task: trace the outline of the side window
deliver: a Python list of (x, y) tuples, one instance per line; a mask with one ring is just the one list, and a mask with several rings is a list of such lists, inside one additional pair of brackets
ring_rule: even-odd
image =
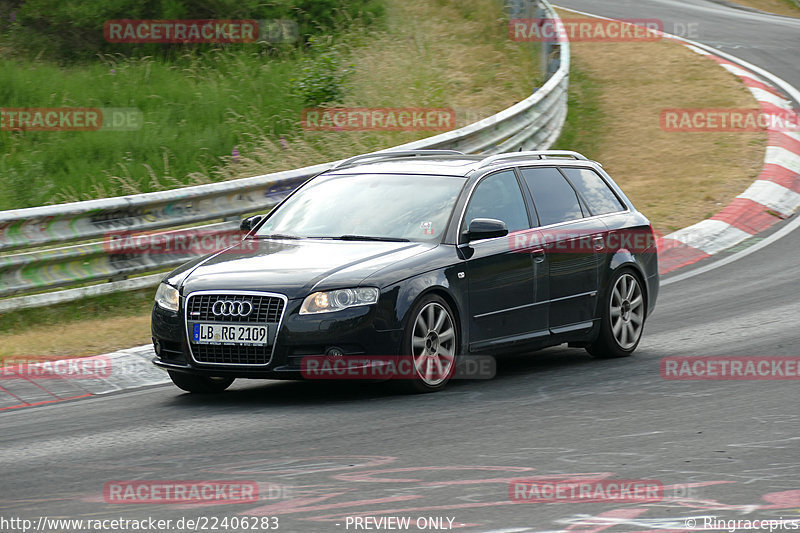
[(523, 169), (522, 173), (524, 180), (531, 192), (541, 225), (543, 226), (581, 219), (584, 215), (576, 192), (559, 171), (552, 167)]
[(601, 176), (591, 169), (571, 168), (562, 168), (562, 171), (565, 173), (572, 184), (578, 191), (586, 202), (593, 215), (601, 215), (619, 212), (625, 210), (626, 208), (602, 178)]
[(466, 210), (462, 230), (466, 229), (471, 221), (476, 218), (489, 218), (504, 221), (510, 233), (521, 230), (530, 228), (528, 214), (517, 179), (513, 171), (503, 171), (486, 177), (478, 184), (473, 193), (468, 206)]

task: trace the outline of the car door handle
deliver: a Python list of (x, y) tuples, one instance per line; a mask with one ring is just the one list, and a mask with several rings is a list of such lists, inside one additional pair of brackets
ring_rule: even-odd
[(545, 258), (545, 254), (544, 249), (539, 248), (541, 249), (538, 249), (532, 250), (533, 261), (536, 263), (540, 263), (544, 262)]
[(593, 240), (595, 250), (603, 250), (605, 246), (605, 239), (601, 236), (595, 236)]

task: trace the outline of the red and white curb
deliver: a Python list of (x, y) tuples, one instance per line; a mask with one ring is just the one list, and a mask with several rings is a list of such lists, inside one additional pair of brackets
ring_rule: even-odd
[(0, 413), (28, 407), (39, 406), (141, 387), (169, 382), (168, 374), (151, 363), (154, 354), (153, 345), (144, 345), (99, 356), (38, 362), (20, 362), (23, 358), (10, 357), (11, 361), (0, 368)]
[[(708, 219), (665, 236), (659, 240), (659, 271), (664, 274), (689, 265), (728, 249), (765, 230), (784, 219), (792, 216), (800, 207), (800, 133), (768, 129), (768, 142), (763, 169), (757, 180), (720, 212)], [(765, 113), (793, 111), (791, 103), (772, 85), (751, 72), (734, 63), (691, 44), (686, 44), (688, 48), (715, 61), (728, 71), (739, 77), (748, 88)]]

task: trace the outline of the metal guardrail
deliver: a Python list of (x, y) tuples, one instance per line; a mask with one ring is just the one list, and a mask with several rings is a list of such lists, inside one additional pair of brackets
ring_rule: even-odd
[[(184, 227), (221, 219), (229, 222), (197, 226), (191, 229), (207, 231), (235, 229), (239, 225), (231, 220), (246, 214), (269, 209), (306, 180), (340, 162), (336, 161), (293, 170), (218, 183), (144, 194), (0, 212), (0, 291), (0, 313), (15, 309), (47, 305), (100, 294), (154, 286), (162, 274), (129, 277), (164, 270), (197, 256), (183, 254), (109, 254), (110, 233), (124, 231), (144, 232)], [(395, 147), (390, 150), (451, 149), (468, 153), (489, 154), (521, 150), (547, 149), (557, 140), (566, 118), (570, 59), (569, 41), (545, 44), (545, 70), (550, 74), (544, 85), (527, 98), (495, 115), (462, 128)], [(558, 18), (551, 5), (545, 0), (513, 0), (511, 18)], [(81, 287), (54, 291), (69, 286)]]

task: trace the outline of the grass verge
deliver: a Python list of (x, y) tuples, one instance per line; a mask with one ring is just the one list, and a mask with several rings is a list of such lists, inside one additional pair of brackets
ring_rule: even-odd
[(734, 0), (734, 3), (741, 5), (758, 9), (766, 12), (793, 17), (800, 17), (800, 6), (792, 0)]
[(133, 59), (107, 56), (100, 61), (67, 67), (44, 61), (4, 57), (0, 63), (0, 98), (4, 107), (33, 108), (89, 107), (134, 108), (142, 112), (143, 123), (137, 131), (68, 131), (40, 132), (0, 131), (2, 154), (0, 158), (0, 210), (172, 188), (210, 181), (200, 173), (219, 164), (220, 156), (231, 155), (235, 147), (245, 142), (245, 136), (256, 123), (280, 136), (291, 130), (290, 120), (302, 107), (302, 99), (292, 94), (291, 80), (305, 54), (289, 53), (283, 57), (267, 59), (260, 54), (217, 50), (201, 53), (188, 52), (174, 61), (152, 58)]
[(0, 359), (10, 356), (22, 356), (59, 358), (103, 354), (117, 349), (144, 344), (149, 341), (149, 312), (153, 304), (154, 289), (123, 292), (42, 308), (24, 309), (2, 315), (0, 322)]
[[(455, 110), (457, 126), (463, 126), (489, 116), (529, 96), (534, 87), (541, 85), (537, 47), (529, 43), (520, 44), (509, 40), (507, 20), (503, 13), (503, 2), (495, 0), (440, 0), (433, 2), (422, 0), (386, 0), (387, 30), (364, 36), (352, 36), (344, 45), (353, 72), (349, 80), (349, 89), (342, 102), (345, 107), (445, 107)], [(436, 132), (411, 132), (307, 131), (300, 135), (277, 140), (271, 135), (257, 136), (251, 148), (235, 162), (231, 160), (213, 171), (211, 179), (231, 179), (290, 169), (391, 147), (435, 134)]]

